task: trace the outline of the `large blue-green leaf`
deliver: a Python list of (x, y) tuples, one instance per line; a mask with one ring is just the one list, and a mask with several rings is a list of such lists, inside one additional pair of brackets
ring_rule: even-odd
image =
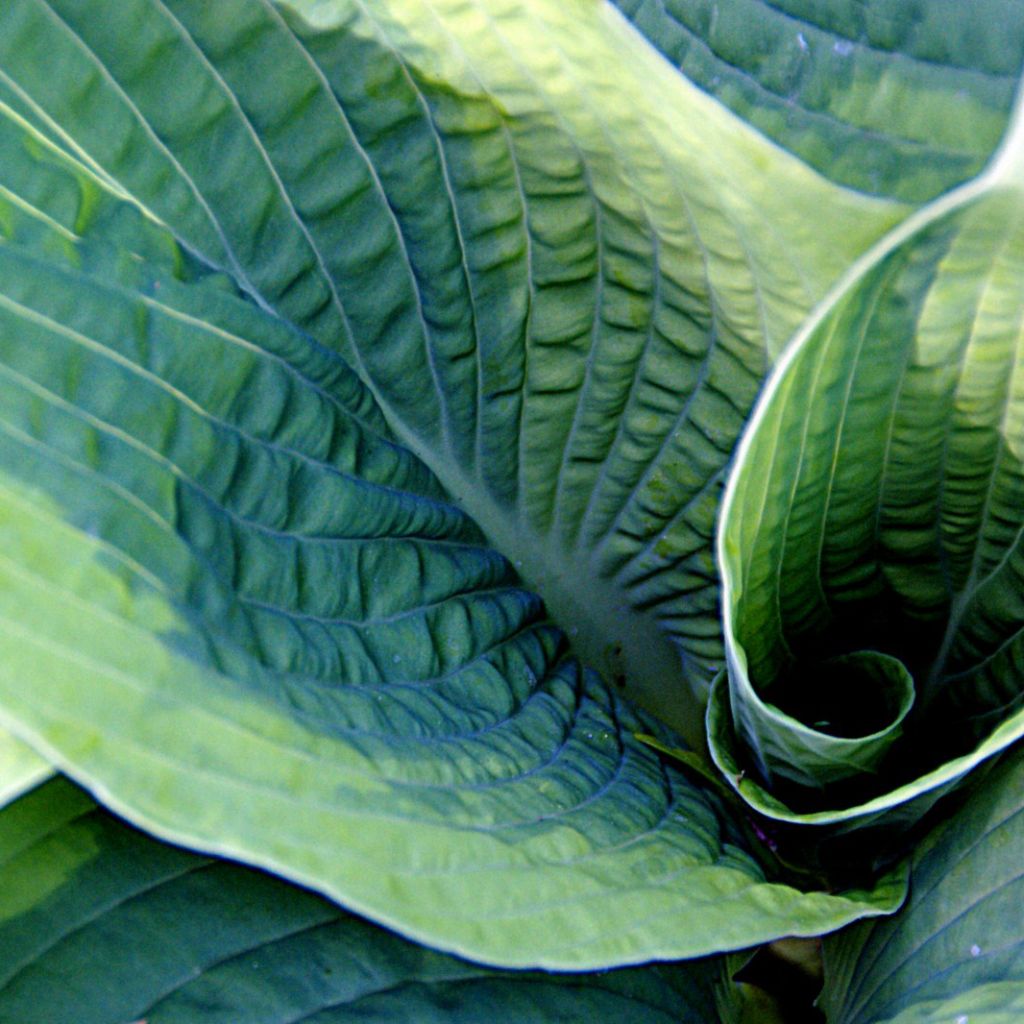
[(768, 881), (716, 805), (632, 738), (642, 722), (593, 675), (582, 671), (540, 606), (416, 458), (389, 438), (371, 397), (336, 355), (217, 285), (177, 282), (130, 260), (118, 268), (120, 284), (102, 282), (108, 262), (86, 251), (78, 268), (0, 245), (0, 632), (0, 719), (117, 809), (160, 835), (271, 867), (424, 941), (490, 961), (576, 968), (740, 947), (785, 932), (811, 933), (899, 904), (901, 881), (887, 878), (872, 893), (806, 894)]
[(999, 141), (1012, 102), (1024, 52), (1024, 8), (1011, 0), (859, 0), (614, 0), (619, 7), (665, 56), (692, 80), (786, 148), (799, 155), (826, 176), (858, 190), (915, 201), (930, 199), (976, 174)]
[(773, 146), (671, 70), (609, 6), (585, 0), (412, 3), (342, 0), (273, 5), (263, 0), (128, 0), (113, 18), (100, 0), (11, 0), (0, 15), (0, 97), (96, 174), (168, 225), (184, 246), (234, 277), (252, 296), (348, 359), (372, 389), (391, 425), (542, 596), (587, 661), (700, 744), (703, 724), (679, 697), (687, 682), (701, 693), (721, 656), (717, 579), (709, 546), (726, 464), (768, 363), (846, 265), (906, 209), (842, 191)]
[(727, 1024), (737, 1020), (738, 994), (728, 980), (725, 959), (574, 975), (494, 971), (425, 949), (341, 911), (319, 897), (249, 869), (209, 859), (161, 844), (118, 821), (65, 780), (54, 780), (0, 813), (0, 1006), (2, 1024), (226, 1024), (341, 1024), (345, 1022), (453, 1022), (457, 1024), (517, 1024), (524, 1021), (606, 1021), (621, 1019), (640, 1024)]
[[(716, 688), (710, 713), (715, 756), (736, 787), (760, 810), (785, 821), (859, 825), (915, 820), (972, 768), (1024, 735), (1024, 680), (1019, 669), (1022, 508), (1021, 328), (1024, 310), (1019, 284), (1024, 251), (1024, 145), (1018, 126), (986, 175), (912, 218), (859, 264), (850, 279), (801, 332), (770, 385), (741, 447), (723, 510), (719, 552), (724, 576), (729, 672)], [(917, 703), (905, 714), (907, 682), (913, 679)]]
[[(520, 576), (535, 582), (579, 649), (700, 740), (701, 718), (679, 695), (705, 678), (720, 646), (709, 541), (724, 467), (769, 359), (850, 258), (905, 211), (834, 188), (679, 79), (609, 8), (589, 3), (293, 3), (132, 0), (117, 7), (80, 0), (13, 0), (0, 10), (0, 391), (0, 721), (130, 819), (164, 837), (278, 870), (418, 939), (493, 963), (579, 968), (743, 947), (782, 934), (813, 934), (899, 905), (902, 879), (889, 875), (868, 891), (807, 894), (769, 879), (719, 805), (633, 738), (647, 723), (579, 662)], [(826, 239), (809, 226), (825, 210), (835, 231)]]
[(824, 942), (826, 981), (821, 1002), (831, 1024), (1016, 1024), (1024, 1007), (1024, 924), (1020, 911), (1024, 880), (1020, 853), (1024, 835), (1024, 759), (1016, 752), (974, 788), (962, 809), (923, 843), (913, 856), (911, 898), (897, 919), (880, 926), (856, 926)]

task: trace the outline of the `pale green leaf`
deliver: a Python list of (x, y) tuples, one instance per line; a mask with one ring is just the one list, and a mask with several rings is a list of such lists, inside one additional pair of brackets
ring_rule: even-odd
[(699, 742), (703, 724), (685, 684), (700, 690), (721, 650), (710, 538), (725, 466), (769, 360), (848, 262), (906, 210), (833, 187), (682, 80), (608, 7), (591, 3), (301, 3), (127, 0), (116, 10), (92, 0), (13, 0), (0, 9), (0, 414), (0, 719), (116, 810), (163, 837), (277, 870), (417, 939), (492, 963), (579, 968), (740, 948), (784, 934), (811, 935), (900, 904), (901, 875), (847, 893), (803, 892), (771, 880), (719, 805), (633, 737), (653, 727), (577, 661), (522, 577), (535, 584), (579, 651)]
[(0, 808), (44, 780), (53, 773), (52, 767), (30, 747), (16, 738), (8, 730), (0, 729)]

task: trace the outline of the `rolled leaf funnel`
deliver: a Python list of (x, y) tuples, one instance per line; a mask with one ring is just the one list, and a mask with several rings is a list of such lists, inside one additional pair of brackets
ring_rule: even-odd
[(828, 826), (832, 833), (911, 828), (969, 772), (1019, 738), (1024, 730), (1024, 607), (1019, 597), (1024, 579), (1024, 305), (1019, 284), (1024, 251), (1024, 131), (1020, 117), (987, 173), (912, 217), (863, 258), (794, 339), (767, 386), (738, 450), (724, 500), (718, 538), (728, 670), (713, 686), (708, 718), (710, 753), (729, 782), (756, 811), (781, 823)]
[(736, 708), (736, 726), (758, 761), (759, 770), (768, 782), (779, 780), (820, 789), (829, 784), (876, 772), (903, 732), (903, 724), (915, 701), (914, 681), (909, 671), (898, 659), (876, 651), (858, 651), (795, 667), (776, 688), (775, 702), (753, 697)]

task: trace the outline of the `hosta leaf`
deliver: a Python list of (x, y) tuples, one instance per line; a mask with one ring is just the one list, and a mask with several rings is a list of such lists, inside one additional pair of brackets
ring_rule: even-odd
[[(1018, 456), (1022, 443), (1020, 338), (1024, 316), (1018, 278), (1024, 255), (1024, 184), (1019, 127), (985, 176), (911, 219), (861, 262), (846, 284), (799, 335), (769, 387), (740, 450), (725, 502), (719, 552), (724, 575), (729, 673), (712, 700), (713, 747), (719, 764), (758, 808), (784, 820), (866, 822), (884, 809), (892, 820), (918, 818), (946, 788), (1024, 733), (1019, 672), (1021, 491), (1024, 476)], [(897, 718), (907, 672), (915, 680), (916, 704), (881, 757), (871, 737)], [(860, 650), (861, 667), (834, 660)], [(753, 778), (736, 781), (746, 767)]]
[(977, 173), (998, 142), (1011, 107), (1024, 50), (1024, 10), (1011, 0), (976, 0), (968, 5), (947, 0), (908, 3), (904, 0), (781, 0), (614, 0), (621, 9), (664, 55), (692, 80), (766, 134), (835, 181), (865, 192), (916, 201), (930, 199)]
[(54, 780), (0, 813), (0, 868), (6, 881), (0, 896), (0, 1021), (8, 1024), (122, 1024), (143, 1019), (149, 1024), (340, 1024), (344, 1022), (494, 1022), (625, 1019), (640, 1024), (727, 1024), (738, 1020), (724, 959), (579, 975), (497, 972), (424, 949), (339, 910), (319, 897), (249, 869), (201, 857), (154, 841), (107, 814), (65, 780)]
[(1024, 883), (1019, 852), (1024, 838), (1024, 761), (1018, 753), (985, 777), (983, 786), (973, 789), (963, 808), (924, 842), (913, 856), (911, 897), (896, 922), (879, 926), (853, 927), (824, 943), (826, 982), (822, 1002), (830, 1024), (1015, 1024), (1024, 1008), (1024, 927), (1019, 910)]
[(869, 892), (807, 894), (767, 880), (713, 800), (670, 770), (632, 735), (647, 725), (569, 655), (562, 635), (420, 462), (390, 438), (371, 397), (337, 355), (216, 284), (177, 282), (128, 260), (116, 285), (90, 272), (88, 258), (52, 262), (9, 243), (0, 254), (0, 720), (129, 818), (161, 836), (275, 869), (419, 940), (494, 963), (579, 968), (736, 948), (784, 933), (812, 933), (899, 905), (903, 880), (890, 876)]
[[(719, 649), (715, 573), (707, 550), (723, 468), (768, 360), (849, 259), (905, 211), (830, 186), (679, 79), (610, 9), (587, 3), (404, 4), (129, 1), (117, 7), (78, 0), (16, 0), (0, 8), (0, 229), (0, 553), (0, 719), (113, 807), (159, 835), (276, 869), (416, 938), (487, 961), (577, 968), (742, 947), (783, 933), (812, 934), (899, 904), (902, 879), (891, 875), (869, 891), (806, 894), (769, 881), (716, 802), (659, 761), (633, 734), (651, 728), (578, 663), (503, 555), (521, 563), (585, 653), (670, 715), (683, 678), (700, 683)], [(835, 237), (809, 229), (827, 211)]]
[(716, 574), (709, 549), (725, 466), (770, 359), (852, 258), (905, 213), (905, 207), (844, 192), (773, 146), (676, 73), (608, 6), (585, 0), (443, 0), (439, 3), (231, 0), (125, 0), (114, 19), (101, 0), (11, 0), (0, 13), (0, 98), (107, 183), (165, 222), (185, 247), (232, 276), (254, 298), (344, 356), (370, 385), (391, 425), (544, 599), (586, 660), (701, 744), (702, 724), (678, 697), (685, 680), (702, 692), (721, 656)]

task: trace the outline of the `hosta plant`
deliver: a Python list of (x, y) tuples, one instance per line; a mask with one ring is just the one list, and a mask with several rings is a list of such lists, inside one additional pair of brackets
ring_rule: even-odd
[[(1024, 925), (1019, 918), (1024, 690), (1024, 119), (1013, 107), (1024, 49), (1024, 8), (1009, 1), (665, 0), (121, 0), (5, 0), (0, 6), (0, 728), (0, 1023), (593, 1020), (666, 1021), (1013, 1022), (1024, 1012)], [(756, 947), (823, 936), (800, 953), (824, 978), (816, 1009), (758, 987)]]

